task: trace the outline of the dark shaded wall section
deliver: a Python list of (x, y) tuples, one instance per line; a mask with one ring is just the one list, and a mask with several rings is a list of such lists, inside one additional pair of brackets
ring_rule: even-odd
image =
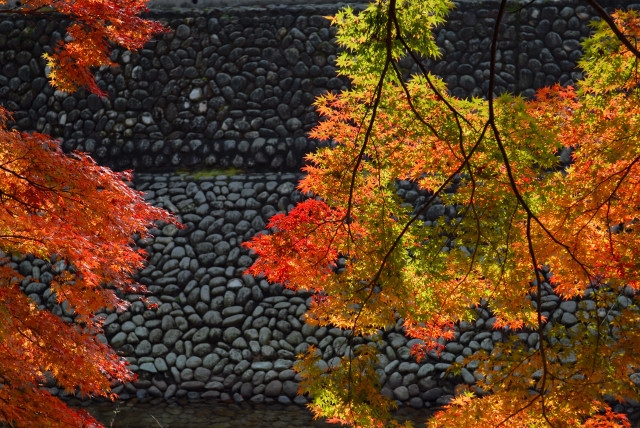
[[(236, 168), (246, 170), (297, 170), (303, 163), (303, 156), (316, 148), (318, 143), (305, 137), (319, 119), (312, 104), (317, 95), (346, 87), (348, 81), (336, 75), (334, 64), (336, 56), (335, 31), (324, 16), (335, 13), (336, 6), (288, 6), (159, 12), (151, 14), (171, 28), (136, 54), (116, 49), (112, 57), (120, 67), (97, 71), (98, 84), (110, 95), (106, 99), (82, 92), (70, 95), (54, 91), (46, 82), (43, 55), (63, 34), (64, 23), (5, 16), (0, 22), (0, 103), (13, 112), (17, 129), (36, 130), (61, 138), (64, 149), (90, 152), (99, 163), (118, 169), (158, 170), (172, 168)], [(531, 96), (537, 88), (555, 83), (570, 84), (581, 76), (575, 65), (580, 55), (580, 40), (589, 34), (589, 22), (595, 14), (579, 2), (536, 3), (526, 6), (514, 6), (502, 26), (497, 68), (497, 93), (507, 91)], [(437, 39), (443, 53), (441, 60), (427, 62), (428, 69), (444, 78), (454, 96), (487, 96), (491, 37), (498, 10), (497, 2), (464, 2), (457, 5), (446, 28), (438, 30)], [(408, 72), (417, 69), (408, 61), (400, 65)]]

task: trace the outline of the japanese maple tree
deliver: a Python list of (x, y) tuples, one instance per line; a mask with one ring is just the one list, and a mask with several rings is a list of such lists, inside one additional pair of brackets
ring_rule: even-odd
[[(625, 416), (613, 412), (605, 396), (618, 400), (638, 398), (638, 388), (629, 378), (640, 365), (640, 314), (635, 296), (640, 288), (640, 235), (637, 231), (640, 205), (640, 98), (637, 42), (640, 35), (640, 18), (635, 11), (620, 11), (608, 16), (595, 1), (588, 1), (602, 17), (592, 37), (584, 42), (583, 79), (573, 87), (555, 86), (539, 90), (533, 100), (510, 94), (494, 95), (499, 28), (507, 11), (507, 0), (500, 2), (490, 53), (491, 58), (488, 99), (458, 99), (448, 94), (445, 83), (426, 69), (424, 59), (440, 56), (432, 30), (443, 23), (452, 3), (445, 0), (379, 0), (358, 14), (348, 8), (333, 17), (344, 52), (338, 59), (339, 72), (352, 80), (352, 89), (318, 98), (316, 102), (323, 119), (310, 135), (330, 143), (310, 156), (299, 189), (313, 196), (286, 214), (275, 215), (270, 222), (271, 233), (255, 237), (248, 245), (259, 256), (250, 271), (291, 288), (317, 292), (306, 322), (318, 325), (333, 325), (372, 339), (364, 344), (352, 340), (339, 365), (323, 370), (317, 350), (311, 348), (297, 366), (303, 377), (301, 392), (312, 395), (315, 414), (360, 426), (382, 426), (393, 403), (377, 391), (375, 336), (401, 319), (407, 334), (423, 342), (412, 350), (418, 359), (443, 345), (437, 340), (454, 338), (454, 324), (475, 319), (474, 307), (485, 301), (508, 337), (490, 352), (478, 352), (467, 359), (476, 363), (476, 386), (460, 388), (455, 399), (431, 420), (431, 426), (630, 426)], [(548, 280), (562, 300), (588, 297), (592, 304), (580, 306), (577, 324), (570, 328), (547, 320), (542, 314), (543, 287)], [(397, 194), (399, 180), (408, 180), (427, 195), (420, 204), (410, 204)], [(424, 215), (436, 202), (453, 209), (455, 216), (426, 222)], [(421, 72), (404, 79), (397, 61), (409, 55)], [(516, 336), (521, 331), (539, 332), (540, 341), (533, 346)], [(572, 151), (570, 164), (560, 164), (561, 150)]]
[[(85, 412), (73, 410), (42, 388), (43, 383), (52, 379), (65, 391), (83, 396), (112, 396), (110, 388), (113, 383), (132, 380), (133, 376), (122, 359), (107, 345), (98, 340), (102, 320), (94, 315), (105, 308), (121, 310), (128, 305), (121, 297), (126, 292), (144, 293), (144, 289), (133, 282), (132, 275), (144, 263), (144, 255), (135, 247), (134, 234), (145, 236), (155, 220), (175, 221), (168, 213), (145, 203), (142, 194), (127, 186), (132, 177), (129, 172), (114, 172), (98, 165), (87, 155), (80, 153), (63, 154), (58, 142), (47, 136), (8, 129), (11, 113), (0, 107), (0, 293), (0, 423), (18, 427), (75, 427), (98, 426), (98, 422)], [(24, 1), (21, 7), (11, 11), (24, 14), (65, 14), (71, 21), (66, 40), (55, 47), (48, 57), (52, 82), (58, 89), (69, 90), (83, 87), (100, 94), (91, 72), (94, 67), (111, 64), (107, 57), (113, 43), (132, 49), (140, 48), (152, 35), (162, 30), (162, 25), (136, 16), (145, 8), (141, 1)], [(69, 268), (56, 270), (57, 274), (48, 285), (59, 301), (72, 310), (74, 322), (65, 321), (34, 302), (20, 289), (21, 275), (11, 267), (9, 255), (34, 255), (52, 263), (62, 263)]]

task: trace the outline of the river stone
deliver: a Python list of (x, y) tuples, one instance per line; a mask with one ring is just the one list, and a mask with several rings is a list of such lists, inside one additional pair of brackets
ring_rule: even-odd
[(155, 363), (148, 362), (142, 363), (139, 367), (140, 370), (145, 371), (151, 373), (157, 373), (157, 367), (153, 364)]
[(406, 386), (399, 386), (393, 390), (393, 393), (396, 399), (400, 401), (407, 401), (409, 398), (409, 394), (408, 390)]
[(166, 354), (169, 351), (167, 347), (163, 344), (154, 344), (152, 348), (151, 355), (151, 356), (155, 357), (159, 357)]
[(122, 347), (126, 342), (127, 336), (128, 335), (123, 332), (119, 332), (111, 338), (110, 342), (112, 347), (116, 349)]
[(121, 330), (126, 333), (129, 333), (133, 331), (137, 328), (135, 324), (131, 321), (125, 321), (121, 326)]
[(231, 343), (236, 339), (242, 335), (242, 333), (238, 328), (234, 327), (230, 327), (226, 329), (225, 329), (223, 333), (223, 340), (227, 343)]
[(461, 375), (465, 383), (470, 385), (475, 383), (475, 378), (471, 372), (466, 368), (463, 367), (461, 370)]
[(174, 366), (176, 362), (177, 358), (177, 356), (174, 352), (170, 352), (165, 358), (166, 363), (170, 366)]
[(203, 317), (203, 321), (208, 325), (212, 327), (221, 325), (222, 323), (222, 318), (221, 314), (217, 311), (212, 310), (208, 311), (207, 311)]
[(578, 321), (576, 317), (572, 313), (568, 312), (564, 312), (562, 316), (560, 321), (563, 325), (567, 326), (571, 326), (575, 325)]
[(300, 332), (298, 331), (292, 331), (286, 338), (287, 343), (292, 344), (290, 345), (296, 346), (304, 342), (304, 338)]
[(239, 337), (235, 339), (231, 345), (233, 348), (240, 349), (244, 349), (248, 348), (248, 345), (246, 341), (243, 337)]
[(568, 301), (563, 301), (560, 305), (560, 309), (561, 309), (566, 312), (575, 313), (576, 310), (578, 305), (576, 301), (570, 300)]
[(417, 363), (411, 362), (403, 362), (398, 365), (398, 370), (399, 372), (404, 374), (409, 373), (416, 373), (419, 371), (420, 367)]
[(202, 364), (202, 360), (200, 357), (194, 356), (190, 356), (192, 357), (187, 358), (186, 363), (185, 362), (186, 367), (191, 368), (193, 369), (201, 366)]
[(253, 373), (250, 369), (251, 363), (245, 360), (243, 360), (239, 362), (234, 366), (233, 371), (236, 375), (242, 375), (248, 372), (250, 374), (249, 378), (253, 377)]
[(288, 397), (293, 399), (297, 396), (299, 386), (298, 383), (291, 380), (287, 380), (283, 382), (282, 393)]
[[(400, 363), (400, 361), (396, 360), (392, 360), (394, 361), (390, 361), (384, 368), (384, 372), (387, 374), (389, 374), (395, 371), (399, 367)], [(387, 357), (385, 356), (384, 356), (385, 358)]]
[(245, 309), (241, 306), (237, 306), (233, 306), (225, 307), (222, 311), (222, 313), (223, 317), (227, 318), (234, 315), (243, 314), (243, 309)]
[(402, 385), (403, 378), (401, 374), (398, 372), (393, 372), (389, 377), (387, 382), (390, 388), (394, 389), (401, 385)]
[(284, 359), (279, 359), (275, 361), (274, 365), (274, 369), (280, 371), (288, 369), (292, 367), (293, 366), (293, 362), (292, 360)]
[(464, 348), (465, 347), (461, 344), (456, 342), (450, 342), (445, 345), (446, 352), (447, 351), (454, 354), (460, 354)]
[(438, 387), (430, 389), (422, 394), (422, 399), (426, 401), (433, 401), (437, 399), (443, 395), (443, 391), (441, 388)]
[(203, 359), (202, 365), (206, 368), (211, 369), (220, 361), (220, 357), (218, 354), (212, 353), (208, 353)]
[(207, 338), (209, 333), (209, 327), (202, 327), (193, 335), (192, 340), (195, 343), (199, 343), (203, 342), (208, 339)]
[(282, 391), (283, 386), (281, 382), (278, 380), (273, 380), (267, 384), (265, 390), (265, 395), (268, 397), (275, 397), (279, 396)]
[(273, 367), (273, 363), (269, 361), (256, 361), (252, 363), (251, 364), (251, 368), (254, 370), (258, 370), (267, 371), (272, 369)]
[(183, 317), (182, 316), (178, 316), (174, 318), (175, 320), (176, 325), (178, 329), (184, 332), (186, 332), (189, 328), (189, 324), (187, 320)]
[(135, 351), (136, 356), (145, 356), (150, 354), (152, 349), (152, 346), (150, 342), (146, 340), (143, 340), (136, 346)]
[(193, 378), (197, 381), (203, 382), (207, 382), (211, 376), (211, 370), (208, 369), (203, 367), (197, 367), (194, 372)]
[(177, 389), (177, 385), (173, 384), (169, 384), (164, 394), (163, 398), (166, 400), (170, 400), (175, 394), (178, 388)]
[(180, 330), (176, 329), (171, 329), (165, 332), (162, 342), (162, 343), (169, 348), (172, 348), (175, 344), (181, 337), (182, 336), (182, 332)]
[(241, 280), (237, 278), (233, 278), (227, 282), (227, 289), (234, 291), (238, 290), (244, 287), (244, 282)]
[(155, 369), (156, 367), (157, 371), (164, 372), (168, 370), (168, 367), (165, 361), (161, 358), (156, 358), (154, 361)]
[(237, 363), (243, 360), (244, 358), (242, 353), (239, 349), (233, 348), (229, 351), (229, 359), (234, 362)]
[(242, 314), (236, 314), (238, 315), (234, 315), (224, 318), (222, 324), (223, 327), (235, 326), (241, 324), (243, 324), (242, 323), (246, 317), (246, 315)]
[(200, 343), (193, 347), (193, 352), (196, 356), (200, 357), (204, 357), (211, 353), (213, 348), (211, 344), (209, 343)]
[(261, 354), (264, 359), (271, 360), (277, 358), (278, 355), (276, 351), (273, 346), (267, 345), (265, 345), (261, 347)]
[(181, 354), (177, 356), (175, 364), (175, 368), (179, 369), (177, 370), (182, 370), (186, 367), (186, 363), (187, 359), (186, 355), (182, 354)]
[(223, 241), (218, 243), (214, 246), (214, 251), (218, 256), (222, 256), (228, 254), (231, 249), (230, 243)]
[(161, 326), (162, 330), (167, 331), (175, 328), (176, 326), (175, 321), (171, 315), (165, 315), (162, 319), (162, 321)]

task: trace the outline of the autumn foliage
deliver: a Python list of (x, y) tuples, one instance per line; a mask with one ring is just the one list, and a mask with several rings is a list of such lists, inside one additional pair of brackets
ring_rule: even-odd
[[(42, 388), (43, 383), (53, 381), (65, 391), (82, 396), (111, 396), (111, 384), (134, 379), (125, 363), (110, 347), (99, 340), (102, 320), (94, 315), (105, 308), (120, 310), (126, 307), (122, 292), (144, 293), (144, 289), (132, 283), (132, 274), (143, 265), (144, 256), (135, 246), (133, 235), (146, 236), (148, 227), (156, 220), (175, 221), (166, 212), (145, 203), (141, 194), (129, 187), (130, 173), (117, 173), (98, 165), (87, 155), (81, 153), (63, 154), (58, 142), (45, 135), (8, 129), (11, 114), (0, 107), (0, 281), (0, 423), (29, 427), (83, 427), (100, 425), (85, 412), (68, 409), (65, 404)], [(72, 90), (81, 85), (99, 94), (91, 73), (94, 67), (108, 63), (110, 43), (115, 42), (129, 48), (137, 48), (162, 27), (134, 16), (145, 7), (136, 1), (114, 2), (91, 1), (53, 2), (23, 2), (21, 13), (62, 13), (76, 21), (69, 26), (69, 37), (49, 56), (52, 83), (62, 90)], [(10, 264), (10, 255), (33, 255), (61, 267), (48, 285), (60, 303), (74, 310), (73, 323), (66, 321), (34, 303), (19, 287), (22, 278)]]
[[(112, 48), (117, 45), (130, 50), (139, 50), (155, 35), (166, 30), (159, 22), (144, 18), (139, 15), (147, 11), (146, 0), (87, 0), (75, 1), (28, 0), (19, 2), (18, 7), (1, 10), (1, 12), (29, 16), (61, 17), (69, 20), (66, 38), (53, 47), (53, 51), (44, 55), (48, 65), (50, 82), (58, 89), (67, 92), (72, 92), (79, 88), (85, 88), (98, 95), (106, 95), (96, 84), (93, 73), (99, 67), (116, 65), (110, 58)], [(0, 6), (6, 3), (6, 0), (0, 0)]]
[[(534, 100), (508, 94), (482, 99), (458, 99), (449, 95), (442, 79), (429, 73), (421, 59), (439, 57), (432, 30), (443, 22), (451, 4), (445, 1), (382, 1), (373, 4), (359, 14), (347, 9), (333, 18), (344, 53), (338, 59), (339, 71), (352, 79), (352, 89), (318, 98), (317, 107), (324, 119), (310, 135), (329, 144), (310, 156), (299, 189), (313, 197), (288, 213), (275, 216), (270, 222), (271, 234), (257, 236), (248, 246), (259, 256), (251, 271), (295, 290), (310, 289), (317, 294), (306, 320), (312, 324), (336, 326), (351, 331), (350, 346), (338, 366), (320, 371), (317, 352), (312, 348), (297, 366), (303, 375), (302, 392), (315, 397), (311, 407), (316, 414), (360, 426), (382, 426), (393, 403), (377, 392), (375, 337), (380, 331), (402, 319), (407, 334), (424, 342), (413, 350), (418, 358), (441, 345), (438, 338), (452, 339), (456, 322), (474, 320), (474, 307), (485, 301), (508, 337), (490, 352), (477, 352), (465, 362), (475, 364), (476, 386), (458, 391), (458, 396), (429, 422), (433, 427), (630, 426), (625, 416), (611, 411), (611, 400), (638, 399), (638, 389), (629, 376), (640, 368), (640, 314), (635, 296), (640, 288), (640, 236), (638, 226), (640, 199), (640, 98), (637, 42), (640, 37), (640, 16), (631, 10), (603, 16), (592, 37), (584, 42), (583, 79), (573, 87), (555, 86), (539, 90)], [(546, 281), (563, 300), (588, 297), (593, 304), (580, 306), (578, 323), (570, 328), (548, 321), (540, 309)], [(397, 181), (408, 180), (427, 195), (419, 204), (405, 202), (397, 193)], [(423, 214), (440, 201), (456, 215), (427, 222)], [(404, 80), (397, 61), (407, 55), (415, 60), (421, 72)], [(541, 339), (534, 347), (517, 337), (521, 331), (538, 332)], [(495, 69), (500, 32), (495, 29), (491, 51), (491, 71)], [(495, 26), (499, 29), (508, 7), (502, 0)], [(560, 164), (561, 151), (571, 151), (570, 164)], [(495, 73), (491, 73), (488, 95), (493, 95)], [(366, 336), (370, 345), (352, 338)]]

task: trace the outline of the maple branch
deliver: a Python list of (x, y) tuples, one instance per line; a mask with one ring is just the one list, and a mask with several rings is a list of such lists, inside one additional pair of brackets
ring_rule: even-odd
[(394, 22), (397, 34), (396, 37), (407, 51), (416, 64), (427, 81), (430, 88), (436, 95), (447, 107), (453, 114), (459, 130), (462, 134), (462, 128), (459, 121), (460, 118), (470, 126), (473, 128), (472, 123), (465, 118), (462, 114), (457, 111), (441, 93), (435, 86), (429, 77), (429, 73), (428, 71), (420, 59), (406, 41), (402, 35), (397, 16), (394, 16)]
[(611, 195), (601, 204), (595, 210), (599, 210), (606, 202), (611, 200), (619, 188), (622, 182), (630, 172), (633, 166), (640, 161), (640, 155), (638, 155), (625, 167), (616, 172), (615, 172), (604, 178), (595, 185), (591, 192), (585, 195), (578, 199), (576, 203), (572, 204), (571, 208), (575, 206), (578, 201), (583, 201), (587, 198), (589, 194), (594, 194), (597, 189), (602, 185), (613, 177), (617, 175), (623, 174)]
[[(501, 134), (496, 124), (495, 115), (494, 99), (492, 95), (495, 87), (495, 65), (497, 61), (497, 49), (498, 33), (496, 29), (492, 43), (490, 69), (489, 92), (488, 102), (489, 106), (489, 117), (487, 122), (491, 128), (507, 174), (509, 186), (510, 186), (516, 199), (527, 215), (531, 217), (552, 241), (564, 249), (568, 254), (580, 267), (585, 273), (588, 278), (594, 278), (585, 265), (579, 260), (567, 244), (560, 241), (538, 218), (533, 212), (519, 190), (505, 147), (502, 141)], [(497, 22), (502, 20), (504, 13), (504, 6), (507, 0), (502, 0)]]
[[(421, 71), (426, 80), (429, 87), (440, 101), (452, 112), (458, 131), (458, 138), (462, 156), (466, 159), (466, 154), (464, 146), (463, 128), (460, 122), (460, 118), (475, 130), (473, 124), (462, 115), (442, 94), (435, 86), (431, 80), (428, 72), (421, 61), (413, 50), (408, 44), (402, 34), (397, 15), (393, 14), (392, 18), (396, 32), (396, 37), (414, 61)], [(395, 63), (393, 63), (394, 68), (404, 91), (411, 110), (417, 118), (431, 130), (437, 138), (442, 139), (433, 126), (428, 123), (416, 110), (412, 102), (412, 97)], [(473, 207), (473, 195), (475, 194), (476, 184), (474, 174), (469, 165), (469, 158), (464, 161), (472, 186), (472, 194), (470, 198), (470, 202)], [(414, 215), (410, 223), (418, 219), (419, 215), (426, 211), (432, 202), (428, 202)], [(475, 258), (475, 250), (468, 271), (464, 278), (466, 278), (472, 270)], [(474, 215), (479, 232), (480, 229), (480, 223), (474, 206), (473, 209)], [(449, 146), (452, 154), (455, 156), (455, 151)], [(476, 248), (479, 242), (480, 236), (478, 236), (476, 242)], [(455, 177), (456, 173), (451, 176)], [(449, 145), (448, 141), (445, 142)]]
[[(389, 65), (392, 61), (392, 35), (391, 16), (395, 15), (396, 0), (389, 0), (388, 15), (386, 30), (385, 44), (386, 52), (385, 63), (375, 90), (373, 104), (371, 108), (371, 117), (367, 128), (365, 134), (362, 147), (357, 157), (353, 168), (351, 177), (347, 207), (347, 211), (345, 217), (350, 235), (351, 214), (355, 185), (355, 181), (357, 173), (365, 153), (367, 145), (370, 140), (382, 94), (385, 80)], [(369, 294), (361, 306), (358, 312), (354, 318), (352, 332), (355, 331), (358, 321), (363, 311), (366, 302), (371, 298), (374, 288), (372, 284)], [(349, 354), (348, 381), (349, 379), (348, 398), (349, 403), (352, 399), (351, 394), (352, 366), (352, 358)], [(351, 333), (349, 340), (350, 347), (352, 347), (354, 335)], [(350, 412), (354, 411), (350, 407)]]
[(449, 176), (433, 194), (430, 198), (414, 216), (407, 222), (394, 241), (389, 249), (385, 254), (379, 268), (373, 278), (369, 281), (369, 285), (373, 286), (377, 283), (388, 260), (391, 255), (399, 245), (401, 240), (408, 231), (410, 227), (431, 205), (435, 200), (462, 170), (473, 155), (480, 144), (483, 140), (487, 129), (486, 125), (482, 133), (468, 155), (455, 171)]
[(54, 186), (47, 186), (43, 184), (37, 182), (31, 179), (24, 175), (19, 173), (12, 169), (5, 166), (18, 160), (28, 158), (28, 154), (32, 152), (30, 147), (27, 152), (23, 156), (15, 158), (0, 165), (0, 170), (5, 172), (10, 175), (12, 175), (18, 179), (24, 181), (33, 187), (41, 191), (45, 192), (49, 192), (58, 194), (74, 202), (82, 202), (79, 198), (75, 198), (71, 197), (70, 192), (62, 188), (58, 188)]
[(533, 405), (535, 402), (539, 400), (541, 396), (539, 395), (535, 395), (528, 403), (514, 411), (509, 415), (504, 418), (501, 422), (496, 425), (496, 428), (497, 428), (504, 425), (505, 424), (512, 418)]
[(608, 25), (611, 30), (622, 44), (632, 53), (638, 58), (640, 58), (640, 52), (627, 38), (616, 24), (612, 18), (600, 4), (595, 0), (586, 0), (588, 4), (592, 7), (602, 20)]
[[(492, 292), (495, 292), (499, 287), (502, 284), (506, 270), (506, 268), (509, 258), (509, 254), (511, 246), (511, 241), (514, 219), (516, 215), (518, 210), (518, 206), (516, 205), (509, 219), (507, 232), (506, 233), (504, 245), (505, 245), (505, 258), (502, 262), (500, 266), (500, 273), (493, 289)], [(499, 247), (492, 246), (497, 254), (499, 252)], [(477, 234), (482, 235), (481, 229)], [(493, 298), (493, 294), (489, 296)]]
[(495, 71), (497, 59), (497, 47), (499, 36), (499, 27), (504, 17), (506, 9), (507, 0), (501, 0), (500, 6), (493, 33), (490, 58), (490, 75), (488, 95), (489, 111), (489, 115), (488, 122), (493, 132), (495, 140), (501, 154), (506, 171), (509, 179), (509, 183), (516, 198), (527, 214), (526, 227), (526, 233), (528, 248), (537, 282), (537, 315), (538, 321), (539, 347), (543, 369), (543, 373), (541, 381), (541, 390), (540, 394), (542, 415), (546, 422), (551, 426), (553, 426), (549, 420), (546, 410), (544, 394), (547, 372), (548, 374), (547, 361), (544, 345), (543, 324), (541, 309), (542, 287), (542, 279), (539, 273), (535, 250), (533, 246), (533, 238), (531, 234), (531, 221), (534, 220), (545, 230), (544, 226), (537, 219), (520, 193), (515, 180), (508, 157), (495, 121), (495, 113), (493, 93), (495, 88)]
[[(43, 208), (23, 201), (16, 196), (12, 194), (7, 193), (0, 189), (0, 204), (4, 204), (6, 200), (12, 200), (18, 204), (18, 205), (22, 206), (25, 211), (31, 214), (35, 214), (39, 211), (48, 211)], [(7, 212), (11, 213), (9, 207), (4, 206), (4, 208)]]
[(526, 232), (528, 248), (535, 274), (537, 291), (536, 297), (537, 303), (536, 307), (538, 326), (538, 342), (542, 365), (543, 374), (542, 374), (540, 390), (541, 407), (543, 417), (552, 428), (553, 424), (550, 422), (546, 413), (545, 396), (544, 398), (546, 381), (549, 371), (548, 369), (546, 351), (544, 343), (544, 326), (542, 316), (542, 286), (543, 282), (538, 268), (538, 264), (536, 257), (535, 250), (533, 246), (533, 239), (531, 235), (531, 224), (532, 216), (527, 215)]
[(406, 83), (402, 77), (402, 74), (397, 65), (395, 61), (392, 61), (392, 66), (395, 72), (398, 77), (398, 80), (402, 88), (405, 93), (406, 99), (409, 105), (410, 110), (418, 120), (422, 123), (433, 133), (435, 137), (441, 140), (442, 139), (435, 127), (426, 121), (423, 117), (417, 110), (413, 103), (413, 98), (411, 95)]
[[(440, 101), (444, 103), (447, 108), (452, 112), (458, 131), (458, 137), (459, 143), (463, 157), (465, 156), (464, 147), (464, 139), (462, 126), (460, 122), (460, 118), (472, 128), (477, 131), (473, 124), (455, 109), (435, 86), (429, 76), (429, 74), (422, 62), (408, 44), (402, 35), (400, 26), (396, 15), (393, 18), (397, 33), (396, 37), (401, 43), (418, 67), (425, 78), (428, 85)], [(468, 166), (467, 169), (471, 177), (474, 175)], [(410, 97), (407, 98), (410, 102)]]
[[(347, 208), (347, 212), (345, 216), (345, 220), (349, 225), (351, 222), (351, 214), (356, 177), (367, 147), (370, 140), (374, 125), (383, 90), (384, 82), (391, 60), (392, 62), (391, 29), (390, 21), (388, 19), (387, 26), (387, 33), (385, 41), (386, 47), (386, 57), (382, 72), (374, 93), (373, 103), (371, 109), (371, 116), (364, 137), (362, 146), (352, 170)], [(390, 0), (389, 5), (389, 15), (395, 13), (396, 0)], [(365, 116), (362, 121), (363, 122), (367, 115), (365, 112)]]

